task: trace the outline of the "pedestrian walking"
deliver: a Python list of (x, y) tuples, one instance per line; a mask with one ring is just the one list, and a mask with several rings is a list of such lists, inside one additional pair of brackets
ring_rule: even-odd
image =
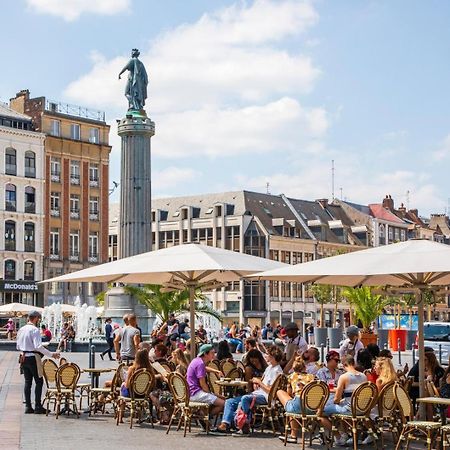
[(114, 334), (112, 324), (112, 319), (110, 318), (106, 318), (105, 323), (105, 335), (106, 341), (108, 345), (108, 349), (101, 353), (100, 356), (103, 361), (105, 355), (108, 354), (110, 360), (114, 360), (111, 353), (114, 349)]

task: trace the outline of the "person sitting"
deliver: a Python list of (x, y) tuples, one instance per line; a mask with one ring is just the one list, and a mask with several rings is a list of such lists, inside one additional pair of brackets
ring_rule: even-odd
[(252, 350), (253, 349), (257, 349), (257, 342), (255, 338), (251, 337), (246, 339), (244, 345), (245, 352), (242, 357), (242, 362), (245, 366), (248, 352)]
[(245, 365), (244, 378), (248, 383), (248, 392), (253, 392), (253, 386), (252, 379), (256, 377), (262, 377), (267, 367), (267, 363), (263, 355), (260, 351), (256, 349), (251, 349), (247, 354), (246, 361)]
[(221, 362), (221, 361), (228, 360), (233, 361), (233, 356), (231, 352), (230, 347), (227, 341), (226, 340), (222, 340), (218, 345), (217, 358), (217, 360)]
[(199, 342), (204, 344), (208, 342), (208, 337), (207, 332), (204, 328), (203, 324), (199, 324), (198, 328), (195, 333), (198, 342)]
[(42, 324), (41, 327), (41, 336), (42, 342), (50, 342), (52, 337), (52, 335), (51, 331), (47, 328), (45, 324)]
[(272, 338), (273, 334), (273, 329), (270, 323), (268, 323), (262, 330), (262, 339), (264, 340), (268, 340)]
[(374, 361), (372, 355), (368, 349), (364, 349), (359, 351), (356, 359), (357, 363), (356, 370), (366, 374), (368, 381), (375, 383), (378, 376), (374, 368)]
[(309, 374), (316, 375), (316, 374), (321, 367), (319, 363), (320, 357), (319, 350), (315, 347), (311, 347), (306, 351), (304, 352), (302, 356), (306, 366), (306, 372)]
[[(268, 394), (272, 385), (278, 376), (283, 373), (280, 363), (283, 358), (283, 353), (278, 347), (273, 346), (268, 349), (267, 360), (269, 364), (264, 372), (262, 379), (256, 377), (251, 380), (257, 387), (252, 393), (234, 398), (226, 400), (223, 417), (221, 424), (216, 428), (215, 432), (219, 434), (228, 433), (231, 426), (234, 422), (236, 412), (239, 406), (245, 414), (249, 413), (251, 405), (253, 401), (257, 404), (266, 404), (268, 399)], [(249, 434), (250, 431), (248, 427), (245, 427), (236, 434)]]
[(237, 325), (234, 323), (230, 328), (229, 332), (227, 334), (227, 339), (229, 343), (236, 346), (236, 353), (242, 353), (243, 351), (243, 341), (238, 336)]
[(210, 416), (214, 416), (220, 413), (224, 407), (224, 398), (221, 396), (217, 396), (211, 393), (206, 378), (207, 372), (215, 372), (220, 375), (223, 376), (220, 371), (211, 367), (207, 367), (208, 363), (215, 359), (215, 350), (211, 344), (203, 344), (200, 347), (197, 357), (192, 360), (188, 367), (186, 377), (187, 383), (189, 387), (190, 401), (211, 404)]
[(172, 361), (176, 366), (176, 372), (177, 372), (184, 376), (186, 375), (188, 366), (189, 365), (183, 351), (179, 348), (175, 350), (171, 353)]
[(63, 325), (63, 326), (60, 333), (60, 341), (57, 348), (57, 352), (62, 351), (66, 351), (67, 345), (67, 341), (68, 329), (69, 325), (66, 321)]
[[(297, 355), (292, 366), (293, 372), (288, 377), (288, 386), (287, 391), (280, 390), (277, 392), (277, 396), (280, 402), (281, 402), (287, 413), (291, 413), (300, 414), (301, 412), (300, 394), (305, 384), (307, 383), (310, 376), (306, 372), (306, 366), (302, 357), (298, 356)], [(297, 443), (297, 436), (299, 425), (297, 421), (293, 420), (291, 422), (291, 432), (286, 441), (288, 443)], [(280, 435), (279, 438), (284, 441), (284, 435)]]
[(328, 384), (330, 388), (336, 386), (340, 377), (344, 372), (337, 367), (340, 362), (340, 357), (337, 351), (332, 350), (327, 353), (326, 358), (326, 366), (319, 369), (316, 374), (317, 379), (321, 380)]
[[(147, 349), (137, 350), (132, 366), (131, 364), (128, 369), (125, 380), (122, 384), (121, 389), (121, 395), (124, 397), (131, 397), (130, 390), (131, 387), (130, 382), (131, 378), (134, 372), (139, 369), (146, 369), (153, 372), (150, 363), (148, 351)], [(119, 411), (119, 421), (123, 424), (123, 415), (125, 407), (123, 403)]]
[[(324, 416), (329, 416), (333, 414), (342, 414), (351, 415), (351, 396), (353, 392), (358, 386), (367, 381), (366, 375), (356, 370), (354, 356), (348, 355), (343, 358), (343, 364), (345, 373), (339, 377), (338, 383), (333, 403), (328, 402), (325, 406), (323, 413)], [(348, 434), (336, 432), (335, 435), (335, 440), (338, 445), (346, 445), (348, 438)], [(324, 427), (331, 431), (332, 427), (331, 421), (327, 417), (323, 417), (322, 422)]]
[(387, 384), (393, 381), (397, 381), (398, 379), (397, 374), (391, 359), (387, 358), (380, 357), (375, 360), (374, 370), (377, 374), (376, 384), (379, 391)]
[(179, 331), (179, 335), (182, 339), (186, 340), (190, 339), (190, 335), (189, 320), (187, 317), (179, 326), (178, 333)]

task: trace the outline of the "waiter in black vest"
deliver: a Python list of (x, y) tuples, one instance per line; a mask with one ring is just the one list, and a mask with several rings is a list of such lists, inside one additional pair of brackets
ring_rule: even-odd
[[(28, 316), (28, 323), (19, 330), (17, 336), (17, 348), (21, 353), (19, 359), (21, 366), (21, 370), (25, 379), (24, 393), (26, 406), (25, 413), (43, 414), (47, 411), (43, 408), (41, 401), (43, 382), (43, 374), (41, 357), (46, 356), (58, 359), (60, 353), (53, 353), (48, 350), (42, 345), (42, 341), (38, 325), (42, 315), (37, 311), (31, 311)], [(31, 390), (33, 378), (35, 382), (35, 406), (33, 410), (31, 402)]]

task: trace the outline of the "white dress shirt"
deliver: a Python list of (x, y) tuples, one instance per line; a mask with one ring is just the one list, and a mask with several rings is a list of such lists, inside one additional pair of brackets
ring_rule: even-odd
[(18, 350), (24, 352), (25, 356), (35, 356), (34, 351), (40, 352), (44, 355), (51, 357), (52, 353), (43, 346), (39, 328), (32, 324), (28, 323), (28, 324), (19, 329), (17, 335), (16, 346)]

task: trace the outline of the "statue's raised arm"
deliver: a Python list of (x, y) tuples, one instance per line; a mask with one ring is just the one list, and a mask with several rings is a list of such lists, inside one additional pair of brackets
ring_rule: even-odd
[(132, 57), (119, 74), (119, 80), (124, 72), (128, 70), (129, 71), (128, 78), (125, 90), (125, 95), (129, 103), (129, 110), (141, 111), (144, 109), (145, 101), (147, 97), (147, 92), (148, 78), (146, 70), (143, 63), (138, 58), (140, 54), (139, 49), (132, 49)]

